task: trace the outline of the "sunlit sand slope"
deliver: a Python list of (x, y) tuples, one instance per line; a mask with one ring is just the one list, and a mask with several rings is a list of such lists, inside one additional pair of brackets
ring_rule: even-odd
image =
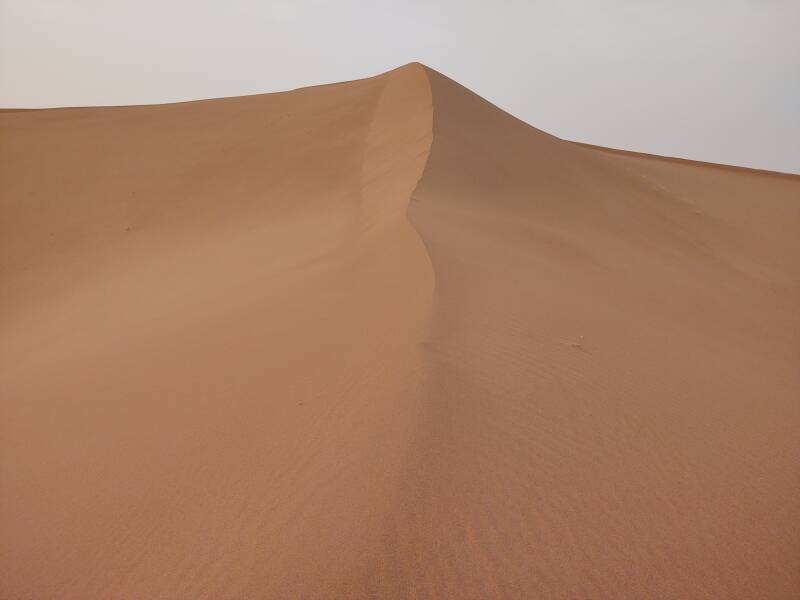
[(357, 572), (383, 549), (388, 502), (398, 490), (400, 468), (415, 425), (413, 400), (420, 363), (418, 344), (430, 313), (434, 274), (423, 246), (404, 216), (409, 196), (421, 174), (430, 144), (432, 101), (423, 69), (409, 68), (369, 80), (273, 95), (155, 107), (48, 111), (4, 117), (2, 436), (2, 597), (7, 598), (288, 598), (364, 589)]

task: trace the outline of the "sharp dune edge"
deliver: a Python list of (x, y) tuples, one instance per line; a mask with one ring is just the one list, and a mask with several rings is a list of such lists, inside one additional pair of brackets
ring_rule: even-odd
[(156, 106), (4, 112), (0, 116), (2, 319), (0, 469), (0, 598), (670, 598), (800, 598), (800, 374), (798, 363), (800, 280), (800, 178), (609, 151), (566, 142), (522, 123), (435, 71), (414, 63), (370, 79), (276, 94)]

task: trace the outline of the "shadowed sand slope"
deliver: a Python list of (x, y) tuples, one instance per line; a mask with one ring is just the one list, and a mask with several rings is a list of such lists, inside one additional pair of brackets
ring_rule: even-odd
[(405, 547), (409, 585), (422, 583), (435, 596), (553, 598), (792, 598), (800, 589), (800, 514), (798, 332), (800, 179), (608, 154), (559, 140), (519, 122), (443, 76), (430, 71), (434, 102), (434, 133), (430, 158), (408, 214), (428, 247), (436, 276), (433, 316), (425, 348), (427, 371), (425, 411), (410, 458)]
[(374, 78), (277, 94), (157, 106), (0, 112), (2, 362), (0, 366), (0, 595), (4, 598), (796, 598), (800, 593), (800, 376), (798, 372), (800, 280), (800, 178), (575, 145), (531, 128), (432, 70), (413, 64)]

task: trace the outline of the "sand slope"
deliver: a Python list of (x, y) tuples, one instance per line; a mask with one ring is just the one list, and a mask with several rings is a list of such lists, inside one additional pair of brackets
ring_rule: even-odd
[(565, 142), (521, 123), (443, 76), (416, 63), (374, 78), (277, 94), (157, 106), (0, 112), (2, 354), (0, 358), (0, 598), (793, 598), (800, 595), (800, 373), (797, 368), (800, 330), (800, 178), (619, 152)]

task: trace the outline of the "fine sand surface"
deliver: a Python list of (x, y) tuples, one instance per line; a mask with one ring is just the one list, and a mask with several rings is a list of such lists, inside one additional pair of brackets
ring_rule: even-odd
[(276, 94), (155, 106), (0, 112), (0, 599), (512, 598), (530, 599), (797, 599), (800, 589), (800, 177), (608, 150), (562, 141), (513, 118), (437, 72), (414, 63), (371, 79)]

